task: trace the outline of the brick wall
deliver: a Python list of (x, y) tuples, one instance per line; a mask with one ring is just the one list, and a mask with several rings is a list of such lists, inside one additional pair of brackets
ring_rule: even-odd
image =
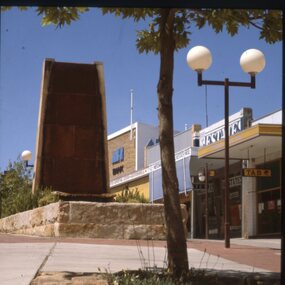
[[(133, 131), (133, 138), (134, 139), (130, 140), (130, 132), (127, 132), (123, 134), (108, 141), (108, 147), (109, 165), (109, 170), (110, 178), (111, 182), (112, 180), (126, 175), (135, 171), (136, 163), (136, 147), (135, 128)], [(113, 152), (122, 147), (124, 147), (124, 160), (120, 162), (113, 164), (112, 163), (112, 156)]]

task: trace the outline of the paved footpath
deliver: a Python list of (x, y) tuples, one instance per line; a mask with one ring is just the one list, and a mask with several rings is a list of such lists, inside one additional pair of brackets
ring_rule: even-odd
[[(0, 234), (0, 285), (28, 285), (36, 274), (38, 272), (70, 271), (75, 272), (96, 272), (108, 270), (110, 272), (115, 272), (124, 269), (134, 269), (150, 267), (166, 267), (166, 245), (164, 241), (107, 240), (99, 239), (44, 238), (21, 236), (4, 234)], [(234, 270), (250, 272), (280, 272), (280, 240), (253, 240), (231, 239), (231, 249), (225, 249), (223, 241), (201, 240), (188, 240), (187, 244), (188, 248), (189, 266), (196, 268), (203, 268), (223, 270)]]

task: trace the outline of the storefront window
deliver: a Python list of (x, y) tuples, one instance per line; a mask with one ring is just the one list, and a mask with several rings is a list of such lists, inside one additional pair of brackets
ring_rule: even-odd
[(259, 191), (271, 189), (275, 188), (280, 187), (280, 161), (278, 160), (273, 162), (263, 164), (258, 166), (258, 168), (265, 169), (270, 169), (271, 171), (272, 176), (270, 177), (258, 177), (257, 182), (257, 190)]
[(280, 160), (271, 162), (262, 165), (258, 168), (271, 169), (272, 177), (257, 177), (257, 203), (258, 225), (258, 234), (273, 234), (280, 233), (281, 211), (281, 206), (280, 183)]
[(234, 187), (230, 188), (230, 192), (229, 196), (230, 200), (230, 221), (231, 237), (240, 237), (241, 235), (241, 188), (239, 185), (238, 187)]

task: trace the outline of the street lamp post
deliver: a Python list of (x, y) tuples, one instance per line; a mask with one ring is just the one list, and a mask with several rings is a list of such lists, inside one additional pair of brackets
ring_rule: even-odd
[(209, 219), (208, 208), (209, 210), (208, 203), (208, 165), (206, 162), (205, 168), (202, 168), (202, 169), (198, 174), (199, 181), (204, 182), (205, 182), (205, 205), (206, 203), (205, 212), (205, 239), (208, 239), (209, 237), (208, 232), (209, 234)]
[(31, 165), (27, 162), (32, 159), (32, 152), (28, 150), (26, 150), (22, 152), (21, 157), (24, 162), (25, 160), (25, 166), (28, 167), (34, 167), (34, 165)]
[(211, 80), (203, 80), (202, 75), (203, 71), (208, 69), (212, 63), (212, 59), (211, 52), (206, 48), (202, 46), (196, 46), (189, 50), (187, 57), (187, 62), (190, 68), (197, 72), (198, 82), (198, 86), (209, 85), (224, 86), (224, 118), (225, 122), (224, 126), (225, 140), (224, 138), (225, 144), (225, 192), (224, 196), (225, 200), (225, 207), (224, 216), (225, 222), (224, 226), (225, 236), (225, 247), (228, 248), (230, 247), (230, 234), (229, 211), (229, 119), (229, 86), (238, 87), (248, 87), (254, 89), (256, 85), (255, 75), (263, 70), (265, 66), (265, 60), (264, 56), (262, 52), (256, 49), (250, 49), (246, 51), (241, 55), (240, 62), (241, 67), (243, 71), (249, 74), (251, 78), (250, 82), (238, 82), (230, 81), (227, 77), (223, 81)]

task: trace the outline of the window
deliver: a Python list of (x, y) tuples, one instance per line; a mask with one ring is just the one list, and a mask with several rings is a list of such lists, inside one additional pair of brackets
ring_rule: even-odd
[(114, 164), (124, 161), (124, 148), (122, 147), (118, 149), (117, 148), (114, 152), (113, 150), (112, 157), (112, 164)]
[(281, 183), (280, 180), (281, 175), (281, 171), (280, 160), (276, 160), (274, 161), (268, 162), (258, 166), (259, 167), (265, 169), (270, 169), (272, 174), (272, 176), (270, 177), (258, 177), (257, 180), (257, 190), (260, 191), (277, 188), (279, 188)]

